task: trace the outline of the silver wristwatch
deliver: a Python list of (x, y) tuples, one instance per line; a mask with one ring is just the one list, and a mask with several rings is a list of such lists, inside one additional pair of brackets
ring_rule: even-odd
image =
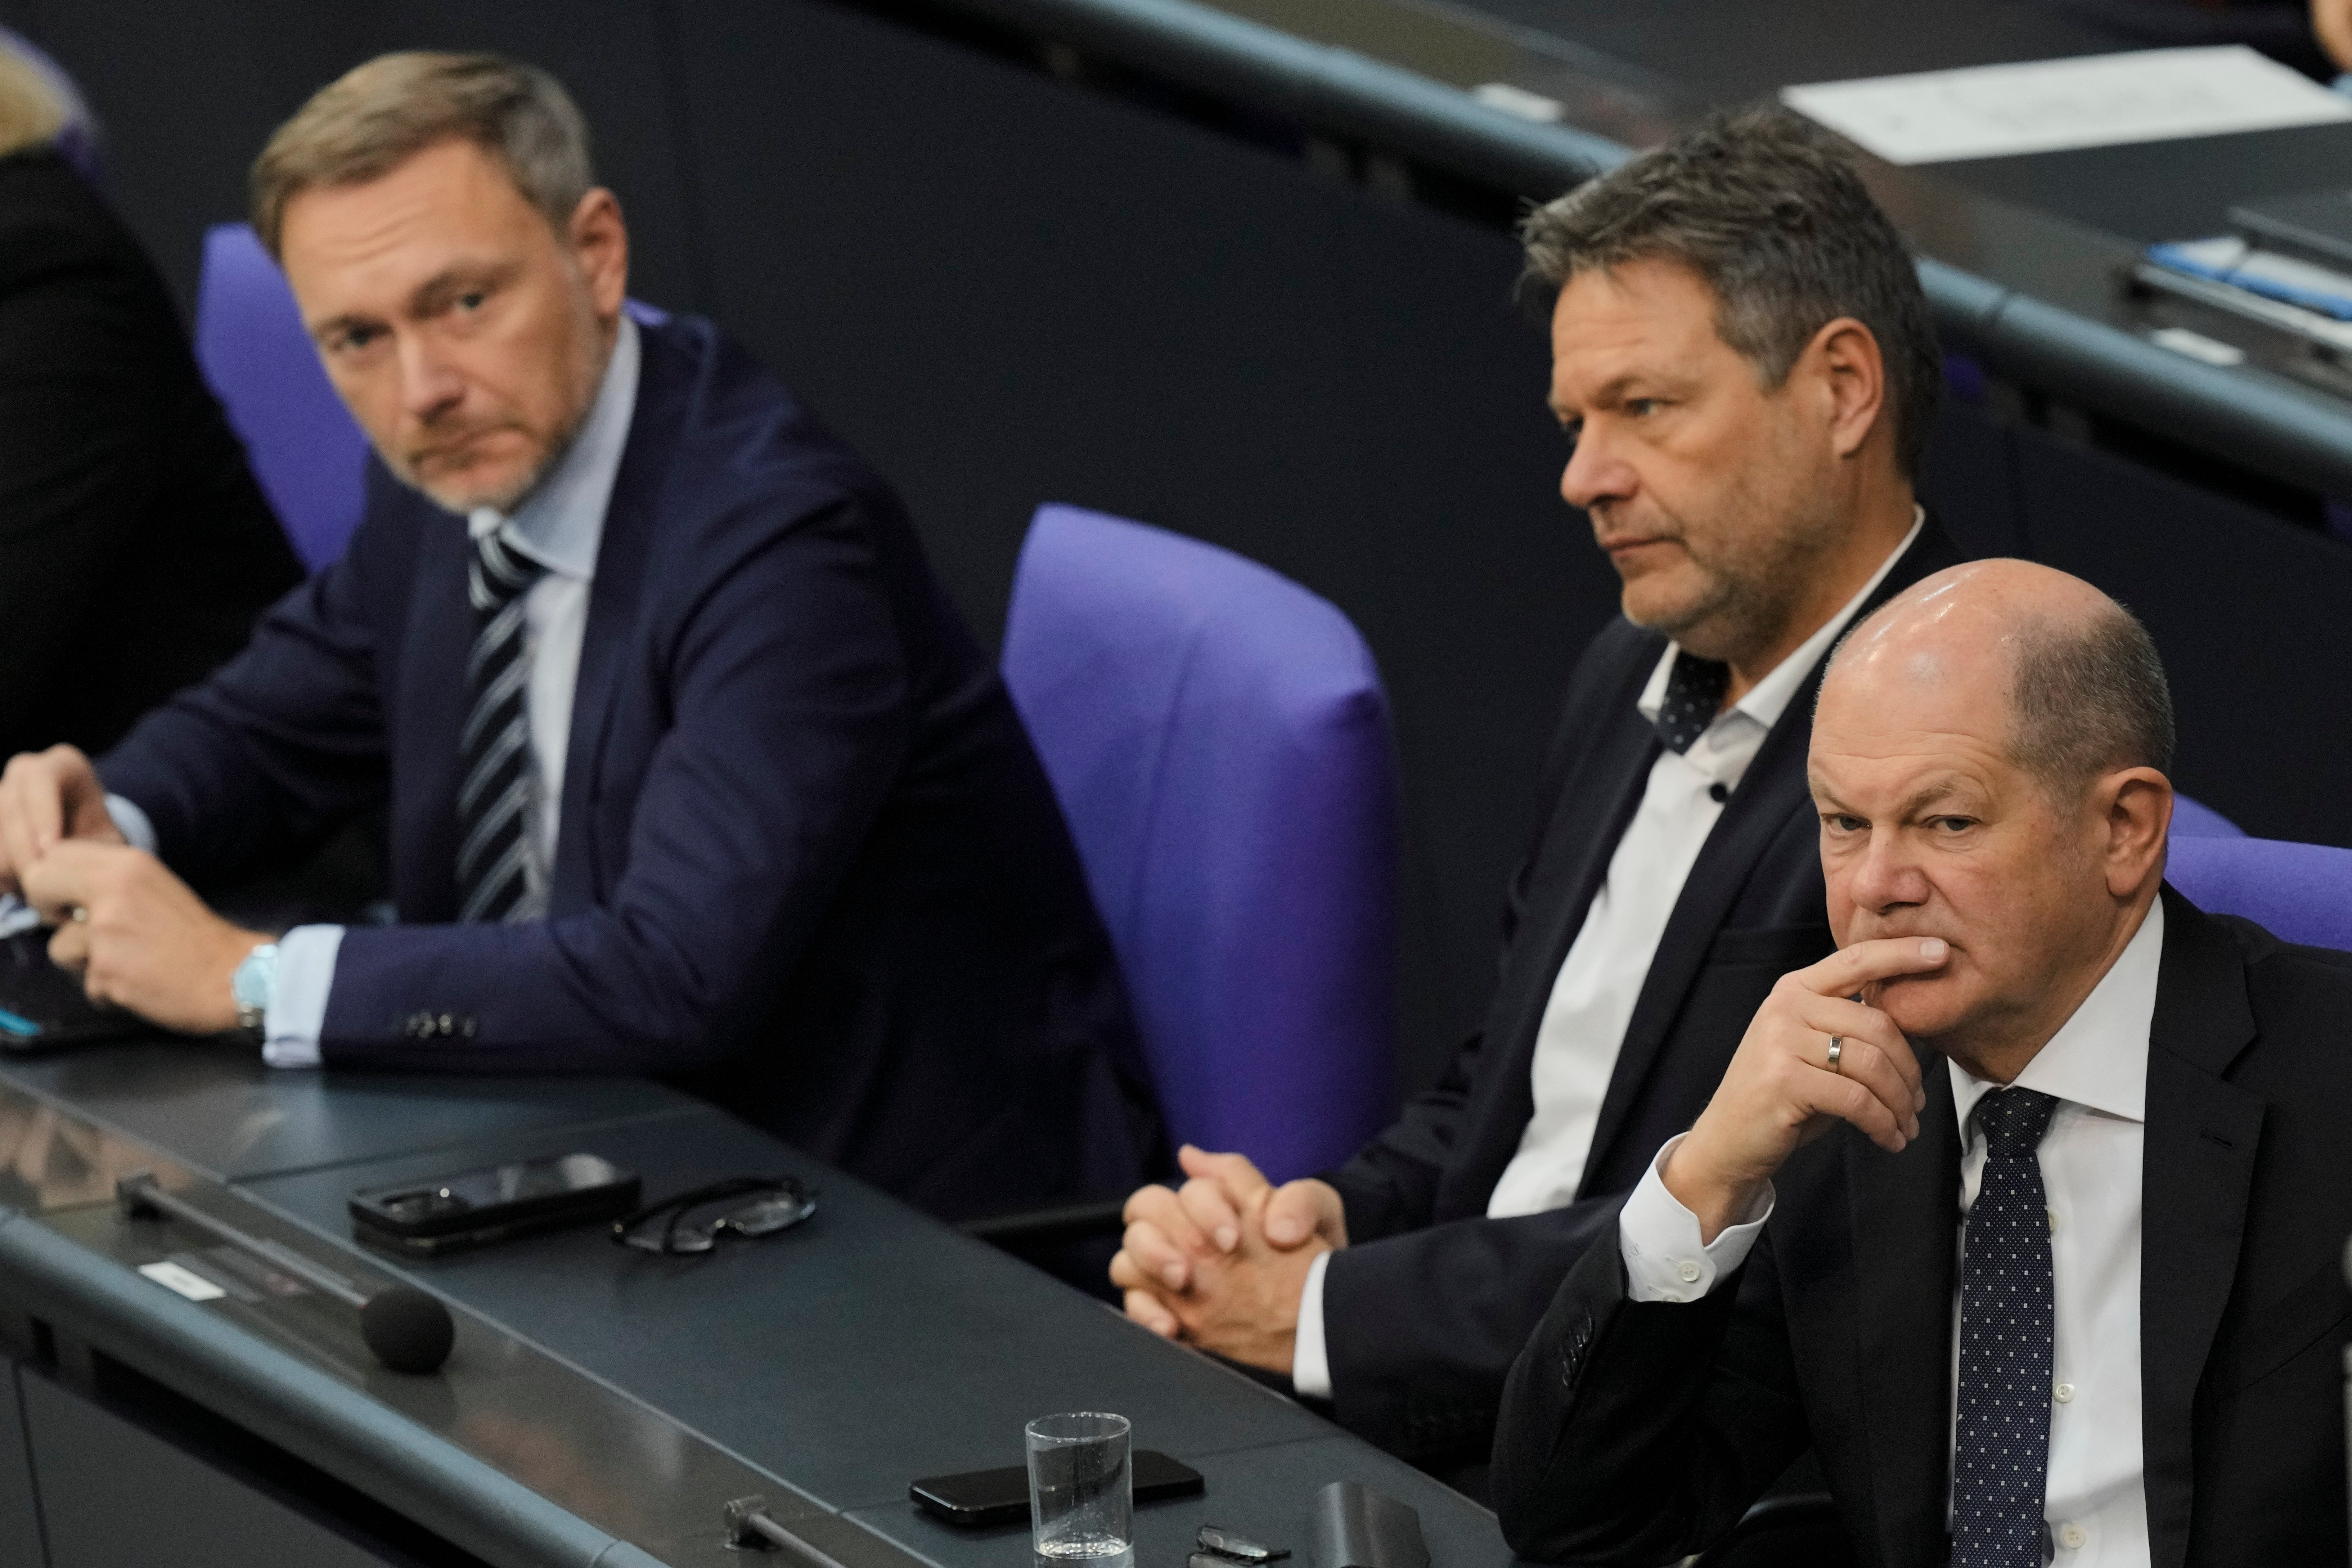
[(265, 1035), (267, 1011), (274, 996), (279, 947), (275, 942), (265, 942), (255, 947), (235, 970), (231, 984), (232, 997), (236, 1005), (239, 1028), (259, 1042)]

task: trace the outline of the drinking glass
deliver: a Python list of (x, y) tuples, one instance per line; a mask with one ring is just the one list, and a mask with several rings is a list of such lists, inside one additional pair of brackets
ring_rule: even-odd
[(1079, 1568), (1133, 1568), (1130, 1423), (1123, 1415), (1097, 1413), (1071, 1413), (1040, 1417), (1027, 1424), (1025, 1433), (1034, 1552), (1041, 1563)]

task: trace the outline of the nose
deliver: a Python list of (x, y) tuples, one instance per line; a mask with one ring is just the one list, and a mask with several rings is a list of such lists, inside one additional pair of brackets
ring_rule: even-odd
[(1874, 830), (1864, 851), (1844, 865), (1845, 892), (1857, 908), (1883, 917), (1901, 910), (1921, 906), (1928, 900), (1932, 890), (1924, 870), (1904, 835), (1884, 828)]
[(1575, 447), (1561, 476), (1560, 493), (1570, 505), (1589, 510), (1598, 502), (1629, 500), (1638, 488), (1638, 478), (1632, 467), (1615, 450), (1608, 431), (1589, 419), (1578, 434)]
[(441, 356), (425, 333), (403, 333), (397, 345), (403, 411), (419, 423), (430, 423), (463, 399), (466, 383), (454, 365)]

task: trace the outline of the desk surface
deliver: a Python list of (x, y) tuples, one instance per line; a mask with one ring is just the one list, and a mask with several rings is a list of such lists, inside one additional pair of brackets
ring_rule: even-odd
[[(1497, 1568), (1509, 1558), (1490, 1514), (1252, 1382), (1140, 1331), (1101, 1305), (719, 1112), (654, 1085), (601, 1079), (425, 1079), (269, 1073), (240, 1053), (184, 1046), (130, 1046), (0, 1068), (0, 1202), (36, 1218), (0, 1226), (0, 1296), (17, 1296), (144, 1373), (209, 1403), (394, 1505), (417, 1501), (409, 1455), (382, 1464), (384, 1436), (359, 1430), (392, 1416), (392, 1440), (448, 1448), (481, 1470), (478, 1512), (514, 1482), (591, 1528), (574, 1554), (609, 1538), (675, 1564), (728, 1562), (716, 1529), (720, 1503), (749, 1490), (853, 1544), (877, 1538), (939, 1568), (1012, 1568), (1028, 1559), (1025, 1529), (960, 1532), (919, 1516), (904, 1496), (915, 1476), (1020, 1462), (1023, 1422), (1054, 1409), (1115, 1409), (1134, 1420), (1137, 1442), (1182, 1457), (1210, 1479), (1206, 1496), (1139, 1510), (1139, 1563), (1173, 1568), (1198, 1524), (1217, 1521), (1304, 1549), (1307, 1500), (1329, 1479), (1359, 1479), (1418, 1508), (1439, 1568)], [(654, 1258), (613, 1247), (597, 1229), (570, 1230), (424, 1264), (394, 1265), (351, 1244), (344, 1198), (362, 1185), (570, 1149), (588, 1149), (639, 1172), (650, 1195), (744, 1173), (791, 1172), (822, 1188), (820, 1213), (799, 1230), (693, 1260)], [(209, 1207), (366, 1282), (407, 1277), (458, 1310), (458, 1348), (440, 1376), (404, 1378), (373, 1365), (350, 1322), (315, 1298), (187, 1304), (125, 1267), (203, 1247), (196, 1238), (117, 1218), (109, 1201), (115, 1175), (150, 1165)], [(493, 1561), (523, 1559), (525, 1550), (446, 1500), (425, 1500), (423, 1519)]]

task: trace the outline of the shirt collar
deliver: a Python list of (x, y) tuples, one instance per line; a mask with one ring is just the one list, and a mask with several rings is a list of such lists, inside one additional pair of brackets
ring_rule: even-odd
[[(1768, 731), (1775, 725), (1808, 675), (1859, 610), (1919, 537), (1924, 526), (1924, 508), (1915, 504), (1915, 517), (1910, 530), (1860, 591), (1734, 704), (1729, 712), (1746, 716)], [(1673, 663), (1682, 649), (1671, 641), (1662, 655), (1636, 703), (1644, 719), (1654, 725), (1662, 710)]]
[[(2153, 903), (2132, 939), (2087, 997), (2018, 1076), (2013, 1084), (2132, 1121), (2144, 1122), (2147, 1060), (2163, 945), (2164, 912), (2160, 899)], [(1984, 1094), (2000, 1086), (1973, 1077), (1956, 1062), (1948, 1062), (1958, 1119), (1965, 1133), (1969, 1116)]]
[(592, 582), (611, 495), (635, 412), (641, 353), (635, 322), (624, 311), (612, 353), (594, 403), (567, 452), (509, 518), (488, 507), (476, 509), (468, 517), (469, 533), (477, 539), (504, 525), (506, 541), (557, 575)]

